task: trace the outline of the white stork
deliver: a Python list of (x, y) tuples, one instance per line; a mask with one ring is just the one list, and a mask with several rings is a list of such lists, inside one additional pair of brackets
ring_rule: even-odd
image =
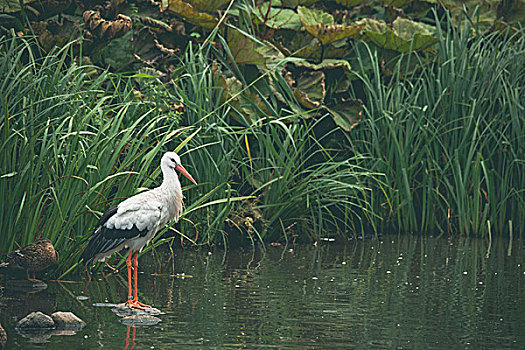
[[(126, 247), (130, 250), (126, 261), (128, 272), (128, 299), (125, 303), (128, 307), (141, 309), (151, 307), (138, 301), (137, 288), (138, 253), (146, 246), (159, 230), (172, 220), (178, 221), (183, 209), (183, 196), (180, 182), (175, 170), (180, 172), (195, 184), (197, 183), (180, 163), (180, 158), (175, 152), (166, 152), (161, 159), (161, 168), (163, 175), (163, 182), (159, 187), (140, 193), (125, 200), (115, 207), (108, 209), (100, 218), (86, 248), (80, 257), (86, 264), (92, 260), (103, 261), (114, 253)], [(134, 277), (134, 296), (132, 296), (131, 281), (132, 254), (135, 254), (133, 259)]]

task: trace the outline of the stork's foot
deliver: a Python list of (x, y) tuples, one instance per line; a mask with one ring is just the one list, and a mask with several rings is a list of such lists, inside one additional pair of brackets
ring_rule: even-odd
[(147, 308), (152, 308), (151, 306), (140, 302), (137, 300), (129, 299), (124, 303), (128, 308), (133, 309), (138, 309), (143, 310)]

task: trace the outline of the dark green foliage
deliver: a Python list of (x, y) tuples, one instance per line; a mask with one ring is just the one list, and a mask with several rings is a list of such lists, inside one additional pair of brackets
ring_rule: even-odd
[[(359, 75), (364, 96), (356, 91), (357, 96), (364, 97), (365, 120), (349, 137), (356, 152), (369, 155), (361, 166), (385, 174), (388, 189), (384, 196), (373, 204), (374, 211), (384, 218), (383, 228), (405, 231), (471, 234), (486, 233), (491, 224), (492, 231), (505, 235), (512, 226), (517, 233), (525, 229), (525, 219), (519, 213), (525, 212), (525, 158), (525, 115), (523, 111), (525, 100), (525, 42), (522, 31), (473, 36), (468, 24), (456, 29), (450, 21), (444, 25), (445, 31), (438, 30), (439, 44), (431, 61), (422, 60), (410, 54), (396, 65), (390, 79), (384, 79), (377, 53), (374, 49), (362, 44), (356, 45), (356, 52), (361, 70), (371, 72)], [(410, 60), (416, 60), (416, 74), (406, 70)]]
[(2, 138), (0, 145), (0, 190), (4, 197), (0, 204), (2, 238), (0, 242), (0, 251), (6, 252), (34, 241), (39, 236), (50, 238), (60, 254), (61, 266), (71, 266), (79, 254), (81, 245), (90, 234), (99, 213), (118, 201), (135, 193), (157, 164), (157, 154), (169, 146), (176, 133), (176, 121), (168, 116), (159, 115), (154, 104), (135, 99), (129, 81), (103, 72), (92, 80), (86, 75), (92, 67), (66, 63), (70, 58), (68, 47), (42, 56), (40, 51), (34, 49), (33, 42), (20, 39), (4, 39), (0, 39), (0, 94), (3, 98), (0, 108)]

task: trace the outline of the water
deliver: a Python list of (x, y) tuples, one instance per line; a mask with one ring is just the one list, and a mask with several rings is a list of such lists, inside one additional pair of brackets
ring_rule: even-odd
[[(98, 274), (90, 284), (82, 280), (65, 283), (49, 282), (49, 289), (36, 294), (22, 295), (5, 292), (0, 301), (0, 321), (7, 330), (9, 338), (8, 349), (77, 349), (81, 348), (136, 349), (259, 349), (263, 348), (298, 349), (415, 349), (472, 348), (524, 349), (525, 345), (525, 250), (522, 241), (515, 241), (511, 256), (507, 256), (508, 240), (494, 242), (487, 258), (487, 241), (472, 239), (421, 238), (410, 236), (387, 236), (380, 240), (355, 241), (344, 244), (323, 242), (316, 246), (268, 246), (266, 251), (247, 249), (228, 251), (176, 251), (174, 261), (168, 250), (142, 256), (139, 289), (142, 301), (151, 304), (165, 312), (159, 324), (151, 326), (125, 326), (108, 307), (94, 307), (93, 303), (123, 302), (127, 292), (125, 272), (105, 277)], [(75, 335), (54, 335), (47, 339), (30, 339), (17, 334), (14, 329), (17, 320), (34, 310), (40, 310), (49, 314), (55, 311), (72, 311), (87, 322), (87, 326)]]

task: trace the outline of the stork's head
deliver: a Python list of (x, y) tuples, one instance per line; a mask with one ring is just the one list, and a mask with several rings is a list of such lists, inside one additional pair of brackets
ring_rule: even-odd
[(163, 156), (161, 160), (161, 167), (163, 171), (168, 169), (172, 171), (176, 170), (178, 171), (186, 177), (192, 182), (195, 184), (197, 184), (195, 180), (192, 177), (181, 164), (180, 162), (180, 158), (176, 153), (172, 152), (166, 152)]

